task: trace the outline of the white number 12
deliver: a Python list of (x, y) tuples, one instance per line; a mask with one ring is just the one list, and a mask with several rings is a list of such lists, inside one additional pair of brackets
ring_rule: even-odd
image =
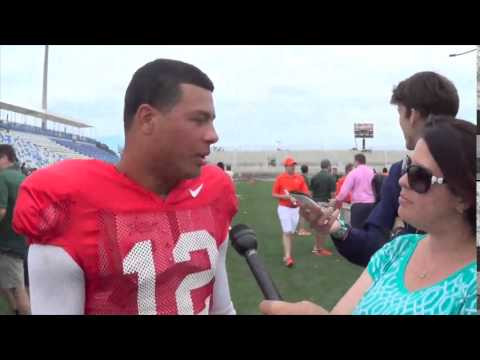
[[(211, 268), (207, 270), (187, 275), (182, 281), (175, 292), (178, 315), (193, 315), (194, 311), (193, 302), (191, 296), (191, 291), (209, 283), (214, 277), (218, 252), (215, 239), (205, 230), (183, 233), (182, 232), (173, 250), (173, 258), (175, 263), (187, 262), (191, 260), (190, 251), (206, 250), (211, 264)], [(137, 294), (138, 314), (143, 315), (157, 315), (155, 291), (156, 283), (155, 281), (156, 277), (151, 239), (136, 243), (123, 260), (123, 274), (137, 274), (138, 278), (138, 289)], [(205, 298), (205, 309), (199, 314), (208, 314), (210, 297)]]

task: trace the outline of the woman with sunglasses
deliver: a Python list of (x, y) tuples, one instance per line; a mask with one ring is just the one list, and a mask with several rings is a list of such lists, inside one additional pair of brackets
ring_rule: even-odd
[[(472, 315), (477, 313), (475, 194), (475, 182), (476, 166), (475, 159), (476, 127), (471, 123), (442, 116), (431, 116), (422, 137), (417, 143), (411, 159), (399, 181), (401, 188), (398, 214), (404, 220), (427, 234), (409, 234), (397, 237), (377, 251), (360, 277), (330, 312), (311, 302), (288, 303), (277, 301), (263, 301), (260, 306), (261, 311), (266, 314), (415, 314), (463, 314)], [(335, 226), (341, 228), (341, 222)]]

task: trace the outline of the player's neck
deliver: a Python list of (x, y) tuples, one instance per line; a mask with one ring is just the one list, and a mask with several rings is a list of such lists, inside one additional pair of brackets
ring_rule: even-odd
[(160, 179), (147, 169), (140, 159), (137, 159), (125, 151), (122, 157), (116, 166), (117, 170), (124, 174), (129, 178), (138, 184), (152, 192), (160, 196), (166, 196), (179, 180), (167, 176), (167, 177)]

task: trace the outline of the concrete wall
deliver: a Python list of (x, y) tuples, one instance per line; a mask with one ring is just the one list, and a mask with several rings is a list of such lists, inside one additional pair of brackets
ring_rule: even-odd
[[(346, 151), (338, 150), (326, 151), (318, 150), (307, 150), (303, 151), (293, 151), (289, 152), (281, 151), (228, 151), (212, 152), (207, 160), (212, 163), (223, 162), (225, 165), (230, 164), (235, 174), (238, 175), (244, 173), (273, 176), (283, 171), (282, 161), (288, 155), (293, 156), (296, 161), (300, 164), (305, 164), (309, 166), (309, 174), (312, 175), (320, 170), (320, 162), (324, 159), (329, 159), (334, 167), (338, 168), (339, 173), (343, 173), (345, 165), (350, 162), (353, 163), (354, 157), (360, 151), (344, 150)], [(385, 167), (389, 168), (393, 163), (403, 159), (408, 152), (406, 151), (374, 151), (364, 153), (367, 159), (367, 165), (374, 167), (379, 173)], [(269, 163), (274, 159), (277, 166), (270, 166)]]

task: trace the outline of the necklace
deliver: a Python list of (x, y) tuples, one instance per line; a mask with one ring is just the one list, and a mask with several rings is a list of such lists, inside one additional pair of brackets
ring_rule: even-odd
[[(424, 259), (423, 264), (424, 264), (423, 268), (425, 269), (416, 274), (418, 278), (422, 279), (422, 280), (432, 274), (434, 270), (436, 270), (437, 267), (434, 261), (432, 261), (432, 257), (430, 253), (425, 248)], [(457, 260), (462, 257), (461, 256), (458, 251), (454, 251), (451, 255), (450, 258)], [(427, 265), (430, 265), (430, 268), (427, 267)]]
[(424, 255), (423, 268), (425, 269), (418, 273), (417, 272), (417, 276), (422, 280), (426, 278), (433, 269), (433, 267), (429, 269), (428, 269), (427, 265), (431, 265), (431, 261), (430, 260), (428, 255), (427, 257), (427, 252), (425, 248)]
[(419, 274), (418, 275), (419, 278), (422, 279), (426, 278), (428, 274), (428, 271), (424, 270), (426, 271), (424, 271)]

